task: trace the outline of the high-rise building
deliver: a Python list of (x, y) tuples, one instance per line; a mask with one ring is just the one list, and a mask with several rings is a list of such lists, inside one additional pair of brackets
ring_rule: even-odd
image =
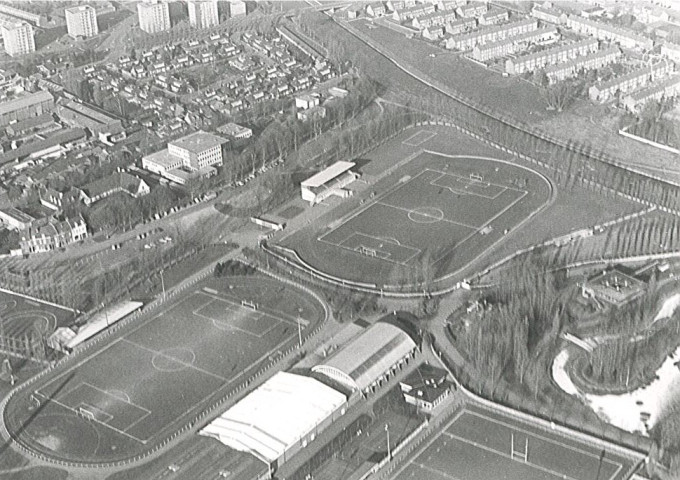
[(151, 34), (167, 30), (171, 28), (171, 24), (168, 4), (165, 2), (144, 2), (137, 5), (140, 29)]
[(246, 5), (244, 1), (240, 0), (229, 0), (229, 17), (233, 17), (241, 15), (246, 15)]
[(5, 52), (9, 55), (13, 57), (24, 55), (35, 51), (34, 31), (32, 26), (26, 22), (21, 21), (0, 19), (0, 31), (3, 37)]
[(65, 16), (68, 34), (72, 37), (91, 37), (97, 35), (99, 32), (96, 11), (92, 6), (86, 5), (83, 5), (65, 9)]
[(194, 27), (202, 29), (213, 27), (219, 24), (218, 5), (216, 0), (188, 0), (188, 9), (190, 24)]

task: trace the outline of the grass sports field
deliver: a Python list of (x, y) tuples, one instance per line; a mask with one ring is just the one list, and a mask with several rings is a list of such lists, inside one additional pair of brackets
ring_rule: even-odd
[(496, 158), (463, 152), (453, 154), (422, 150), (436, 133), (428, 130), (410, 130), (405, 138), (397, 137), (390, 154), (391, 174), (373, 183), (375, 168), (369, 162), (362, 172), (369, 187), (363, 187), (362, 199), (351, 199), (354, 209), (347, 212), (346, 201), (331, 200), (339, 206), (324, 216), (325, 220), (284, 238), (281, 245), (294, 249), (303, 260), (320, 270), (340, 278), (378, 285), (415, 284), (428, 276), (432, 279), (460, 270), (496, 244), (549, 201), (551, 186), (545, 178), (532, 170)]
[(71, 362), (11, 401), (4, 416), (11, 430), (19, 431), (22, 442), (53, 457), (78, 461), (99, 462), (129, 457), (143, 452), (189, 421), (209, 403), (249, 378), (263, 362), (267, 363), (296, 342), (298, 337), (298, 316), (303, 329), (313, 328), (323, 317), (323, 306), (302, 291), (260, 275), (244, 277), (210, 278), (197, 284), (185, 293), (154, 312), (79, 363)]
[(416, 456), (393, 478), (397, 480), (483, 480), (494, 478), (505, 478), (529, 480), (622, 480), (634, 462), (610, 451), (590, 445), (560, 434), (556, 431), (546, 431), (501, 414), (474, 407), (466, 407)]

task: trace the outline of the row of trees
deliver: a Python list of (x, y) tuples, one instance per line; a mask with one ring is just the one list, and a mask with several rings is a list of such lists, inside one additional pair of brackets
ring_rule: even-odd
[(523, 386), (536, 397), (544, 386), (544, 380), (552, 352), (566, 319), (565, 298), (557, 276), (546, 272), (537, 259), (529, 257), (522, 263), (516, 265), (496, 288), (480, 299), (480, 303), (487, 306), (453, 333), (457, 343), (466, 353), (471, 364), (480, 374), (496, 385), (501, 379)]

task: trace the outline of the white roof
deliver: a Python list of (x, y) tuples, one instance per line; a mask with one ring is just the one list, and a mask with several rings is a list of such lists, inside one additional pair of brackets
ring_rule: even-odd
[(67, 348), (71, 349), (112, 325), (131, 313), (143, 306), (143, 302), (133, 301), (125, 301), (105, 309), (95, 315), (82, 327), (81, 327), (76, 335), (69, 339), (65, 345)]
[(337, 391), (312, 378), (280, 371), (200, 431), (201, 435), (212, 437), (235, 450), (249, 452), (265, 462), (272, 462), (280, 457), (293, 445), (298, 442), (346, 402), (345, 396)]
[(384, 373), (416, 347), (414, 340), (405, 332), (397, 326), (384, 322), (377, 322), (363, 332), (354, 340), (324, 362), (312, 368), (312, 372), (318, 372), (343, 383), (349, 387), (360, 390), (364, 389), (370, 385)]
[(309, 178), (300, 184), (304, 187), (314, 188), (322, 186), (355, 166), (355, 162), (339, 161)]

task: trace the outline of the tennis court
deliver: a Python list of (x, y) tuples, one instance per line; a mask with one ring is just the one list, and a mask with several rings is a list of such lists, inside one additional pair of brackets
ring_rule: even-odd
[(503, 478), (517, 480), (594, 480), (621, 480), (634, 461), (602, 447), (587, 443), (553, 430), (544, 430), (534, 424), (527, 423), (499, 412), (469, 406), (457, 414), (451, 422), (414, 458), (394, 477), (398, 480), (430, 479), (435, 480), (485, 480), (495, 478)]

